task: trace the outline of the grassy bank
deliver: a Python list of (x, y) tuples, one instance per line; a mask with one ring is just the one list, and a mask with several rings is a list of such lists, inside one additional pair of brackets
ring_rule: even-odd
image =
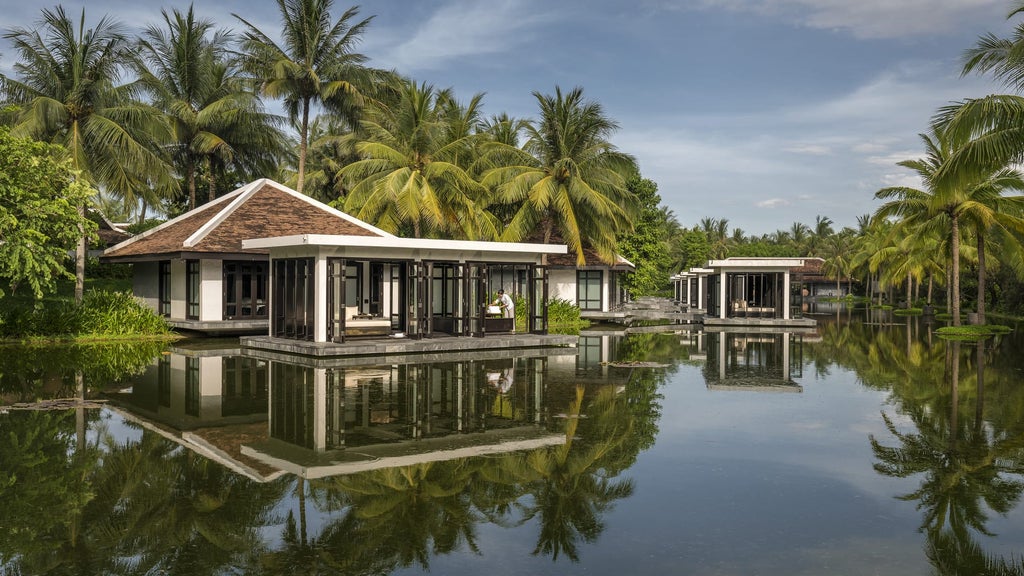
[(81, 305), (74, 303), (72, 287), (60, 286), (56, 295), (39, 300), (17, 294), (0, 299), (0, 340), (21, 342), (25, 341), (70, 340), (80, 341), (137, 338), (171, 339), (175, 337), (164, 319), (142, 304), (127, 291), (116, 291), (124, 286), (125, 280), (99, 279), (90, 283)]

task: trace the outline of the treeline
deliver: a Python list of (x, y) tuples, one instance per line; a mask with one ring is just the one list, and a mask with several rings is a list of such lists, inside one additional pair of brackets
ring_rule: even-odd
[[(534, 119), (484, 114), (482, 93), (463, 100), (452, 90), (407, 78), (395, 71), (372, 68), (356, 47), (373, 22), (351, 7), (335, 19), (332, 0), (278, 0), (280, 27), (265, 32), (236, 14), (242, 32), (235, 34), (198, 15), (194, 8), (162, 10), (162, 18), (135, 35), (109, 16), (89, 25), (85, 13), (74, 19), (60, 6), (43, 10), (37, 26), (12, 28), (3, 34), (17, 55), (12, 76), (0, 76), (0, 123), (9, 127), (11, 137), (30, 138), (60, 147), (70, 179), (94, 188), (93, 204), (112, 219), (144, 222), (153, 211), (172, 217), (259, 177), (271, 177), (388, 231), (406, 236), (566, 243), (581, 264), (588, 258), (612, 262), (621, 250), (644, 270), (648, 267), (634, 234), (647, 210), (664, 211), (654, 190), (639, 199), (637, 187), (657, 188), (641, 178), (635, 159), (610, 141), (618, 126), (596, 101), (586, 98), (581, 88), (534, 93), (538, 110)], [(280, 102), (286, 118), (268, 112), (270, 101)]]

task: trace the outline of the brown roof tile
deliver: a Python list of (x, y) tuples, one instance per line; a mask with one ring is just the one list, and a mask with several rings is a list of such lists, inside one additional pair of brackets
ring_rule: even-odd
[(313, 202), (299, 198), (267, 182), (229, 214), (193, 246), (185, 246), (184, 242), (206, 224), (221, 215), (234, 199), (229, 195), (213, 203), (202, 206), (174, 221), (147, 234), (136, 237), (133, 242), (112, 248), (104, 254), (104, 258), (124, 258), (175, 254), (181, 252), (206, 253), (237, 253), (266, 254), (264, 250), (242, 250), (241, 240), (307, 234), (328, 234), (366, 236), (379, 236), (374, 232), (319, 207)]

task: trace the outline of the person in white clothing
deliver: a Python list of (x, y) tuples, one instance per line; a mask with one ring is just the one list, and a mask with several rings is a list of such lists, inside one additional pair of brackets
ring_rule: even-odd
[(514, 302), (501, 288), (497, 292), (497, 297), (493, 304), (499, 306), (502, 311), (502, 316), (505, 318), (514, 318)]

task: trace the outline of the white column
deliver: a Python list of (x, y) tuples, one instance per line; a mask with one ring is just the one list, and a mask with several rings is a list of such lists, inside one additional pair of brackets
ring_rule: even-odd
[(314, 279), (315, 283), (314, 294), (314, 342), (327, 342), (327, 324), (328, 320), (327, 309), (327, 297), (328, 271), (327, 267), (326, 256), (318, 250), (315, 260), (314, 269)]
[(790, 272), (788, 269), (784, 272), (783, 293), (783, 319), (790, 319), (791, 298), (790, 291)]
[(703, 278), (704, 281), (702, 283), (702, 276), (698, 275), (696, 278), (697, 285), (697, 303), (694, 307), (699, 309), (703, 309), (705, 300), (704, 290), (706, 286), (706, 277)]
[(719, 274), (719, 318), (724, 320), (727, 316), (726, 299), (727, 286), (726, 285), (726, 273), (723, 269)]
[(785, 371), (784, 376), (784, 380), (788, 380), (790, 376), (790, 353), (791, 355), (790, 346), (790, 333), (783, 332), (781, 336), (783, 343), (783, 359), (782, 366)]
[(223, 275), (223, 260), (202, 259), (200, 263), (200, 273), (199, 302), (200, 306), (199, 321), (218, 321), (223, 320), (223, 306), (224, 294)]
[(327, 426), (327, 383), (326, 369), (318, 368), (313, 368), (314, 375), (313, 382), (314, 389), (313, 400), (313, 443), (314, 451), (320, 453), (326, 450), (327, 436), (326, 432)]
[(726, 332), (720, 332), (718, 341), (719, 351), (719, 378), (721, 384), (725, 384), (726, 374), (726, 365), (728, 361), (727, 355), (726, 336)]

